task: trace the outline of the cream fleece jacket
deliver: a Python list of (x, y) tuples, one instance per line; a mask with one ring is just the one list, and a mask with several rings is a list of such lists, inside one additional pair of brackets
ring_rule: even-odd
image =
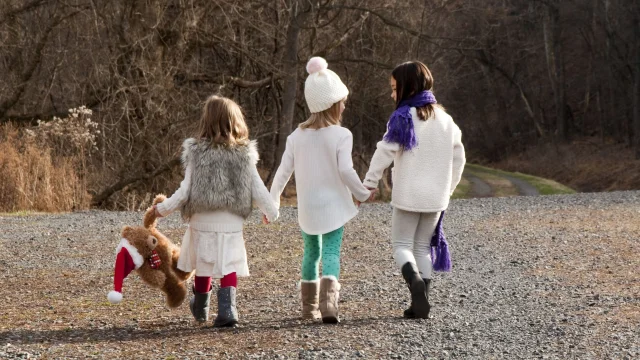
[(392, 195), (392, 206), (402, 210), (416, 212), (436, 212), (444, 210), (448, 207), (450, 197), (460, 181), (466, 160), (460, 130), (451, 117), (443, 109), (436, 107), (433, 116), (425, 121), (419, 119), (415, 108), (410, 108), (418, 143), (417, 147), (409, 151), (401, 151), (399, 144), (380, 141), (377, 145), (377, 149), (371, 161), (370, 167), (363, 183), (370, 188), (376, 188), (384, 170), (393, 162), (392, 177), (393, 186)]
[(298, 218), (301, 229), (306, 233), (310, 235), (326, 234), (343, 226), (351, 219), (357, 215), (358, 211), (353, 201), (352, 194), (358, 201), (366, 201), (370, 195), (370, 191), (364, 187), (357, 173), (353, 168), (352, 155), (353, 137), (349, 130), (337, 125), (317, 129), (296, 129), (287, 139), (286, 148), (272, 184), (271, 193), (274, 202), (279, 206), (280, 202), (280, 196), (294, 171), (295, 175), (298, 205)]

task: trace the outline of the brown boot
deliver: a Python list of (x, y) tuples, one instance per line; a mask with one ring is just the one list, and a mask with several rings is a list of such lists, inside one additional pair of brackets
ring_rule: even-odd
[(320, 282), (320, 310), (323, 323), (330, 323), (332, 324), (339, 323), (338, 305), (339, 297), (340, 285), (336, 279), (332, 277), (323, 277)]
[(321, 315), (319, 311), (319, 281), (302, 281), (301, 284), (302, 313), (302, 319), (308, 319), (317, 320), (321, 318)]

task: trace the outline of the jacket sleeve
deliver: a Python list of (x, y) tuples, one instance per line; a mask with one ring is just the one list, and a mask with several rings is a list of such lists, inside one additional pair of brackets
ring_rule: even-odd
[(157, 209), (159, 213), (163, 216), (168, 216), (176, 210), (182, 207), (188, 199), (189, 195), (189, 188), (190, 188), (193, 166), (190, 162), (185, 169), (185, 176), (179, 187), (172, 196), (157, 205)]
[(371, 188), (377, 188), (379, 182), (383, 175), (384, 170), (390, 166), (394, 159), (398, 151), (400, 151), (400, 145), (396, 143), (390, 143), (383, 140), (378, 142), (376, 151), (373, 156), (367, 173), (363, 182), (366, 187)]
[(462, 134), (459, 128), (456, 128), (457, 132), (454, 136), (453, 152), (452, 165), (452, 170), (451, 191), (450, 195), (453, 195), (455, 189), (459, 183), (466, 163), (465, 151), (461, 139)]
[(278, 209), (280, 206), (280, 197), (291, 177), (294, 171), (294, 150), (290, 135), (287, 139), (286, 146), (280, 165), (274, 177), (270, 191), (270, 194), (275, 205)]
[(279, 215), (278, 209), (274, 203), (255, 166), (252, 166), (252, 198), (255, 203), (270, 222), (276, 221)]
[(371, 192), (362, 183), (357, 173), (353, 167), (352, 153), (353, 143), (353, 138), (351, 133), (349, 131), (348, 135), (342, 138), (338, 145), (337, 151), (338, 169), (342, 181), (347, 187), (357, 200), (363, 202), (369, 199)]

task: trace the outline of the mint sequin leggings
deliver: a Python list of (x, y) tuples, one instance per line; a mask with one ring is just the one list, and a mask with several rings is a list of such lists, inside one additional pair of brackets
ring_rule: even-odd
[(340, 255), (344, 226), (338, 229), (323, 235), (309, 235), (302, 231), (302, 236), (304, 240), (304, 252), (302, 266), (302, 280), (309, 281), (313, 281), (318, 280), (320, 259), (322, 259), (322, 276), (333, 276), (339, 280), (340, 268)]

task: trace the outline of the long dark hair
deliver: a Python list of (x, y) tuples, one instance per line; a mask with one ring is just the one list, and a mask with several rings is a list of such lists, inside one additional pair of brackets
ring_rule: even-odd
[[(431, 72), (426, 65), (418, 61), (409, 61), (396, 66), (391, 75), (396, 80), (396, 108), (398, 108), (401, 102), (422, 91), (428, 90), (432, 91), (434, 82)], [(430, 104), (416, 109), (419, 118), (425, 120), (429, 118), (433, 115), (435, 104)]]

